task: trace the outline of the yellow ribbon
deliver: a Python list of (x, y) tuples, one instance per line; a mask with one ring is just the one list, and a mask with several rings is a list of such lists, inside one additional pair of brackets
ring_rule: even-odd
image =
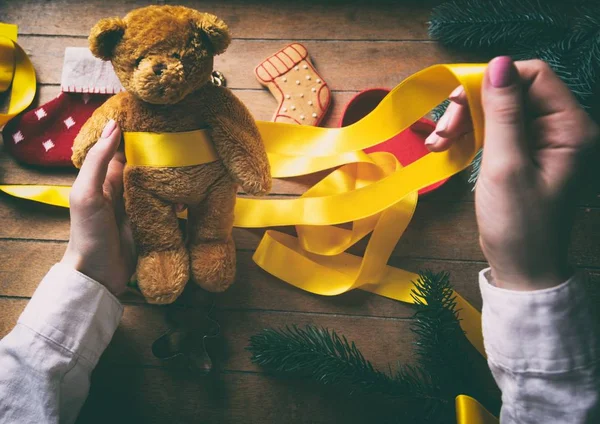
[(0, 23), (0, 92), (6, 91), (10, 85), (11, 88), (10, 100), (7, 113), (0, 115), (0, 127), (6, 124), (9, 120), (28, 107), (34, 99), (36, 90), (36, 77), (34, 68), (27, 55), (17, 43), (17, 27), (13, 25)]
[(167, 167), (177, 167), (188, 166), (212, 162), (219, 159), (207, 130), (198, 130), (185, 132), (169, 133), (123, 132), (125, 152), (128, 163), (138, 166)]
[[(375, 110), (358, 122), (348, 127), (331, 129), (264, 122), (257, 123), (265, 144), (273, 170), (273, 177), (296, 176), (331, 168), (343, 164), (300, 197), (292, 199), (237, 199), (235, 225), (239, 227), (260, 227), (296, 225), (298, 238), (272, 231), (266, 232), (254, 255), (255, 262), (268, 272), (301, 289), (321, 295), (336, 295), (357, 288), (405, 302), (413, 302), (410, 292), (419, 275), (386, 265), (394, 247), (410, 221), (416, 206), (418, 190), (452, 175), (467, 167), (482, 144), (483, 121), (480, 98), (480, 88), (485, 65), (435, 65), (408, 78), (391, 91)], [(365, 154), (362, 150), (387, 140), (405, 129), (443, 100), (457, 85), (462, 85), (469, 100), (475, 136), (455, 144), (446, 152), (427, 155), (404, 168), (390, 153)], [(480, 314), (465, 300), (456, 293), (461, 325), (472, 344), (484, 355)], [(371, 236), (363, 258), (344, 252), (370, 232)], [(347, 230), (333, 225), (352, 222), (352, 229)], [(402, 107), (404, 101), (410, 108)]]
[(460, 395), (455, 398), (456, 420), (457, 424), (497, 424), (499, 423), (498, 419), (483, 407), (480, 403), (470, 396), (464, 395)]
[[(271, 163), (273, 178), (291, 177), (339, 167), (297, 199), (261, 199), (239, 198), (235, 210), (237, 227), (264, 227), (295, 224), (298, 237), (267, 230), (254, 255), (255, 262), (268, 272), (301, 289), (321, 295), (336, 295), (357, 288), (405, 302), (415, 302), (409, 293), (419, 275), (386, 265), (394, 247), (411, 220), (416, 206), (418, 190), (459, 172), (468, 165), (482, 144), (483, 120), (480, 99), (480, 88), (485, 64), (434, 65), (406, 79), (393, 90), (372, 113), (349, 127), (330, 129), (257, 121)], [(392, 154), (384, 153), (365, 154), (362, 150), (387, 140), (405, 129), (443, 100), (458, 85), (463, 85), (469, 102), (475, 137), (461, 140), (444, 153), (430, 154), (403, 168)], [(183, 133), (125, 133), (126, 154), (130, 165), (166, 167), (184, 166), (214, 161), (218, 157), (204, 130)], [(0, 88), (9, 73), (12, 77), (12, 92), (8, 115), (0, 115), (0, 125), (27, 107), (35, 95), (35, 73), (26, 55), (16, 43), (16, 30), (14, 26), (0, 25)], [(0, 189), (14, 196), (68, 208), (69, 187), (29, 185), (3, 185)], [(472, 344), (483, 354), (480, 313), (456, 293), (461, 325)], [(458, 423), (490, 423), (498, 421), (471, 397), (459, 396), (456, 400)], [(371, 233), (363, 259), (344, 252), (350, 246)], [(339, 228), (335, 224), (352, 222), (352, 229)], [(12, 66), (8, 48), (13, 50)]]

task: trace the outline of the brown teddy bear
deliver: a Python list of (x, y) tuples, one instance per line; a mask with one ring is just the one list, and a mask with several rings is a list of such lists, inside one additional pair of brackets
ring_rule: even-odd
[[(171, 303), (176, 299), (191, 276), (203, 289), (215, 292), (223, 291), (233, 283), (235, 275), (235, 250), (232, 233), (234, 207), (238, 185), (248, 194), (259, 195), (267, 193), (271, 186), (270, 170), (264, 146), (253, 118), (247, 109), (228, 89), (210, 84), (214, 56), (223, 53), (231, 41), (227, 26), (214, 15), (179, 6), (149, 6), (131, 11), (123, 18), (103, 18), (91, 30), (89, 42), (92, 53), (103, 60), (110, 60), (118, 77), (127, 91), (116, 95), (103, 104), (84, 125), (75, 140), (72, 158), (74, 165), (80, 167), (88, 151), (99, 138), (103, 128), (110, 119), (114, 119), (124, 132), (181, 132), (208, 128), (219, 160), (199, 165), (171, 168), (127, 166), (124, 175), (126, 211), (130, 219), (139, 256), (137, 268), (138, 286), (148, 302), (158, 304)], [(180, 230), (175, 210), (176, 204), (185, 204), (188, 208), (187, 238)]]

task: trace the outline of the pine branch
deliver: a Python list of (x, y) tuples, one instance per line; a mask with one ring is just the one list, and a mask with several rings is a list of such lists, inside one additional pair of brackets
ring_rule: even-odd
[(432, 110), (430, 113), (431, 117), (432, 117), (433, 121), (437, 122), (442, 117), (450, 103), (450, 99), (446, 99)]
[(469, 364), (464, 364), (465, 354), (465, 335), (459, 323), (454, 292), (451, 286), (448, 273), (442, 272), (437, 274), (430, 271), (422, 271), (411, 294), (417, 309), (413, 317), (414, 321), (411, 329), (417, 336), (415, 348), (418, 363), (433, 376), (437, 386), (449, 397), (460, 393), (467, 384), (464, 380), (465, 376), (456, 371), (468, 368)]
[(480, 149), (477, 153), (471, 164), (471, 173), (468, 182), (472, 184), (472, 190), (475, 190), (475, 186), (480, 173), (482, 161), (483, 149)]
[(477, 398), (490, 410), (495, 411), (499, 409), (499, 400), (486, 394), (487, 388), (481, 379), (481, 374), (473, 369), (488, 370), (485, 361), (475, 350), (466, 337), (464, 332), (460, 326), (455, 293), (450, 282), (450, 278), (447, 272), (435, 273), (427, 270), (419, 272), (420, 278), (414, 284), (411, 296), (414, 300), (416, 308), (411, 329), (416, 335), (415, 348), (417, 362), (427, 375), (432, 375), (432, 385), (437, 388), (438, 395), (445, 399), (453, 399), (460, 394), (466, 394)]
[(347, 388), (351, 394), (356, 392), (381, 394), (387, 397), (408, 402), (415, 401), (438, 401), (426, 384), (415, 384), (420, 371), (416, 370), (405, 370), (394, 378), (375, 369), (371, 363), (365, 359), (354, 343), (328, 329), (308, 326), (303, 329), (294, 326), (281, 329), (265, 329), (260, 333), (251, 337), (248, 349), (252, 354), (252, 361), (277, 373), (289, 374), (310, 378), (320, 383)]
[[(593, 0), (573, 0), (568, 2), (531, 0), (452, 0), (433, 9), (430, 24), (430, 36), (447, 47), (480, 54), (484, 61), (496, 55), (509, 55), (518, 60), (537, 58), (546, 61), (567, 85), (584, 108), (589, 110), (594, 118), (595, 112), (591, 109), (598, 104), (596, 100), (600, 76), (600, 4)], [(475, 183), (479, 175), (481, 154), (477, 154), (469, 181)], [(445, 110), (444, 102), (432, 111), (433, 120), (439, 119)]]
[(433, 9), (430, 23), (429, 34), (434, 39), (449, 47), (477, 50), (489, 52), (490, 47), (501, 49), (507, 46), (542, 44), (559, 40), (569, 28), (569, 22), (563, 11), (545, 2), (532, 0), (496, 0), (492, 1), (472, 0), (455, 0), (441, 4)]
[(426, 271), (421, 273), (411, 294), (416, 304), (416, 311), (411, 329), (416, 335), (416, 366), (400, 365), (394, 376), (377, 370), (362, 354), (354, 343), (328, 329), (306, 326), (303, 330), (295, 326), (282, 329), (266, 329), (251, 338), (248, 349), (252, 354), (252, 361), (276, 373), (310, 378), (322, 384), (335, 385), (351, 393), (374, 394), (391, 401), (397, 419), (400, 415), (409, 422), (443, 423), (454, 413), (454, 398), (459, 394), (469, 394), (483, 400), (484, 405), (493, 410), (497, 410), (498, 400), (489, 400), (477, 379), (481, 374), (472, 370), (477, 361), (485, 367), (485, 362), (468, 342), (459, 324), (455, 298), (447, 273), (434, 273)]

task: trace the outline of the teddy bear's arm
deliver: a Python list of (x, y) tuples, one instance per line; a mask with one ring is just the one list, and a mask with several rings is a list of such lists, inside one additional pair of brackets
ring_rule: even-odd
[(99, 107), (85, 123), (74, 140), (72, 159), (73, 164), (80, 169), (88, 152), (91, 148), (99, 139), (105, 126), (110, 119), (115, 119), (118, 123), (118, 111), (115, 106), (115, 95)]
[(219, 100), (214, 102), (209, 119), (212, 130), (212, 136), (215, 147), (220, 157), (231, 175), (247, 193), (255, 195), (263, 195), (270, 191), (272, 182), (269, 163), (263, 142), (254, 119), (244, 104), (226, 89), (219, 89), (214, 98)]

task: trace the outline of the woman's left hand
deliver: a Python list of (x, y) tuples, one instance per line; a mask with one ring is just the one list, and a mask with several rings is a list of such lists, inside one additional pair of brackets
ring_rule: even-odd
[(121, 132), (115, 121), (111, 120), (106, 124), (100, 139), (90, 150), (73, 185), (70, 197), (70, 212), (71, 220), (70, 239), (65, 253), (61, 262), (97, 281), (114, 294), (119, 295), (125, 291), (128, 282), (135, 270), (136, 256), (130, 225), (125, 213), (123, 194), (123, 172), (125, 164), (124, 154), (117, 151), (121, 140)]

